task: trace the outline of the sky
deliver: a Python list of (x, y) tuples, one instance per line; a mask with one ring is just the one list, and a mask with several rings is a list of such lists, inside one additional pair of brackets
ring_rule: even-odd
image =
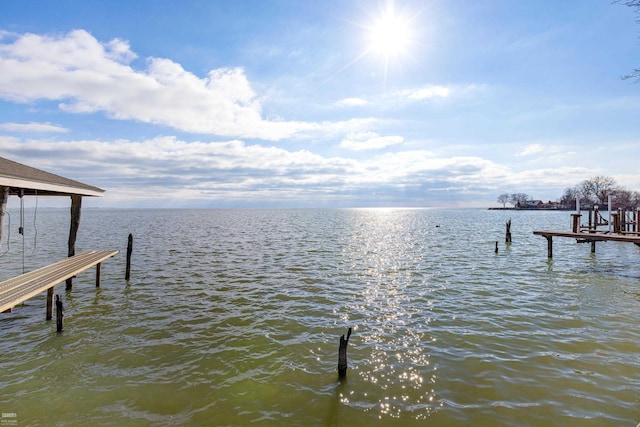
[[(640, 156), (640, 84), (620, 78), (640, 66), (640, 24), (632, 9), (608, 0), (394, 0), (206, 0), (66, 1), (0, 0), (0, 156), (105, 189), (103, 198), (85, 198), (84, 207), (498, 207), (497, 197), (504, 193), (527, 193), (531, 199), (558, 201), (565, 189), (597, 175), (611, 176), (626, 189), (640, 190), (638, 163)], [(58, 202), (39, 199), (40, 206)]]

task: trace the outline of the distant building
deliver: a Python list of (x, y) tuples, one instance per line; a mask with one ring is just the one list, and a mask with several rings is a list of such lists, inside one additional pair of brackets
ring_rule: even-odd
[(523, 208), (534, 209), (539, 208), (543, 208), (545, 204), (544, 203), (543, 201), (539, 200), (529, 200), (525, 202), (524, 206), (522, 206)]

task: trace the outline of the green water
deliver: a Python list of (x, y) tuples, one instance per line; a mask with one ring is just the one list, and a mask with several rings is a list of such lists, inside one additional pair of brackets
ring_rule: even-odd
[[(569, 230), (569, 213), (450, 210), (85, 210), (81, 223), (76, 250), (119, 249), (122, 253), (102, 266), (102, 287), (96, 290), (92, 270), (77, 276), (72, 292), (56, 287), (65, 304), (65, 331), (57, 335), (54, 322), (44, 322), (44, 294), (0, 317), (0, 425), (30, 426), (99, 425), (208, 426), (241, 425), (357, 426), (361, 425), (634, 426), (640, 421), (640, 332), (640, 249), (631, 244), (599, 243), (596, 252), (569, 239), (554, 239), (554, 260), (546, 259), (546, 239), (531, 234), (536, 229)], [(67, 210), (40, 210), (33, 221), (29, 211), (24, 244), (25, 268), (30, 270), (66, 256)], [(0, 280), (22, 272), (22, 237), (12, 230), (9, 251), (3, 240)], [(339, 382), (336, 373), (339, 336), (354, 328), (348, 347), (349, 365), (346, 382)], [(124, 282), (124, 255), (129, 232), (134, 235), (132, 281)], [(512, 218), (513, 245), (504, 246), (504, 223)]]

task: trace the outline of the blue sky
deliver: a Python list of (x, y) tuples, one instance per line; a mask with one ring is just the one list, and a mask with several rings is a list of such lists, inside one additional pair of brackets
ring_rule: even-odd
[(640, 190), (637, 164), (640, 157), (640, 85), (619, 78), (640, 66), (640, 27), (632, 10), (608, 0), (364, 1), (333, 0), (173, 1), (0, 1), (0, 156), (107, 189), (104, 198), (87, 200), (84, 205), (123, 207), (228, 207), (495, 206), (500, 193), (526, 193), (535, 199), (558, 200), (564, 189), (596, 175), (609, 175), (627, 189)]

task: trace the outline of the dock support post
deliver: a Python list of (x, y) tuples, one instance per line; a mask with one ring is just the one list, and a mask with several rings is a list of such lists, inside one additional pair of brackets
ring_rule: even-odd
[(550, 235), (545, 235), (548, 245), (548, 258), (550, 258), (551, 259), (553, 255), (552, 244), (552, 236)]
[(510, 244), (512, 241), (511, 230), (510, 232), (511, 224), (511, 219), (509, 219), (506, 223), (506, 228), (505, 243)]
[(614, 213), (609, 213), (609, 217), (612, 219), (613, 225), (613, 233), (619, 233), (621, 230), (621, 224), (619, 212), (612, 212)]
[(580, 232), (580, 221), (581, 215), (579, 214), (571, 214), (572, 220), (572, 232), (576, 233)]
[(101, 263), (98, 263), (96, 266), (96, 288), (99, 288), (100, 286), (101, 274)]
[(52, 319), (53, 311), (53, 304), (54, 288), (52, 287), (47, 290), (46, 307), (46, 320), (48, 321)]
[(608, 229), (610, 234), (613, 230), (612, 229), (612, 216), (611, 218), (612, 212), (612, 196), (610, 195), (608, 195)]
[(352, 331), (352, 328), (350, 327), (347, 334), (347, 339), (343, 334), (340, 338), (339, 353), (338, 369), (339, 379), (343, 381), (346, 377), (347, 365), (347, 347), (348, 341)]
[(9, 187), (0, 186), (0, 244), (2, 241), (2, 235), (4, 227), (4, 217), (5, 215), (7, 202), (9, 194)]
[(133, 238), (131, 232), (128, 237), (128, 241), (126, 259), (126, 263), (125, 280), (127, 281), (131, 280), (130, 279), (131, 259), (132, 251)]
[(596, 241), (591, 241), (591, 253), (595, 253), (596, 251)]
[[(75, 255), (75, 245), (80, 219), (82, 196), (80, 195), (71, 195), (71, 207), (70, 211), (71, 213), (70, 230), (68, 242), (68, 256), (71, 257)], [(66, 279), (66, 290), (72, 290), (72, 278)]]
[[(64, 309), (62, 301), (59, 295), (56, 295), (56, 318), (57, 332), (62, 332), (63, 330), (63, 325)], [(54, 288), (49, 288), (52, 289)]]

